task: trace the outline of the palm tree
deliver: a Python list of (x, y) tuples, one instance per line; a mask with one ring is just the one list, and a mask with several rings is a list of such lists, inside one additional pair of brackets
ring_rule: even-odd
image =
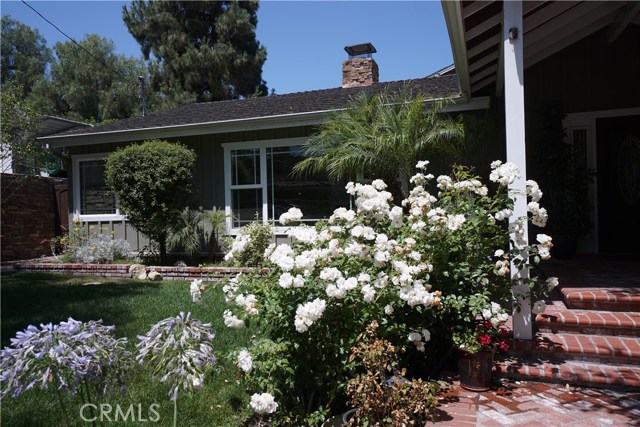
[(351, 179), (381, 178), (388, 184), (394, 196), (401, 196), (400, 200), (408, 195), (409, 179), (414, 173), (417, 161), (438, 158), (455, 158), (459, 153), (459, 144), (465, 136), (461, 117), (455, 118), (443, 111), (448, 99), (429, 102), (423, 94), (415, 94), (409, 85), (394, 93), (388, 90), (375, 94), (364, 91), (360, 93), (350, 102), (345, 110), (336, 113), (303, 145), (306, 158), (294, 166), (293, 174), (301, 175), (325, 172), (332, 181)]

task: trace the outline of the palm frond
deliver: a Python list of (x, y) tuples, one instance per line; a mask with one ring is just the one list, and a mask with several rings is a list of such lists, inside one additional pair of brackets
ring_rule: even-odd
[(381, 178), (391, 184), (395, 181), (406, 180), (414, 172), (416, 162), (426, 156), (449, 156), (457, 150), (464, 136), (464, 131), (461, 121), (442, 111), (452, 100), (444, 98), (426, 105), (426, 96), (415, 93), (415, 87), (405, 84), (395, 92), (386, 89), (379, 93), (361, 92), (354, 97), (345, 110), (332, 115), (304, 145), (304, 154), (307, 158), (295, 165), (292, 174), (299, 176), (324, 172), (333, 181), (353, 178), (357, 175)]
[(199, 253), (203, 234), (202, 219), (202, 212), (192, 210), (187, 208), (181, 215), (177, 225), (170, 230), (167, 241), (168, 248), (173, 251), (182, 249), (186, 255), (193, 258)]

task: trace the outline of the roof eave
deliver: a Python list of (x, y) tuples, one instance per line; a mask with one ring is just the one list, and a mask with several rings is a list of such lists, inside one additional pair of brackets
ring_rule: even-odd
[(461, 1), (457, 0), (442, 0), (441, 2), (448, 31), (457, 75), (462, 92), (468, 96), (471, 94), (470, 78), (468, 67), (468, 62), (464, 32), (464, 24), (462, 18)]
[(207, 134), (212, 134), (269, 129), (298, 126), (316, 125), (322, 123), (326, 116), (335, 110), (327, 110), (304, 113), (252, 118), (237, 119), (199, 123), (112, 131), (96, 133), (83, 133), (68, 135), (54, 135), (38, 138), (42, 142), (48, 144), (50, 148), (123, 142), (158, 138), (166, 138)]
[[(330, 114), (344, 109), (334, 109), (319, 111), (252, 118), (237, 119), (211, 122), (138, 129), (122, 130), (98, 133), (85, 133), (69, 135), (54, 135), (37, 138), (42, 142), (47, 144), (51, 148), (112, 143), (126, 142), (158, 138), (166, 138), (247, 131), (303, 126), (309, 126), (318, 125), (324, 122)], [(482, 109), (488, 109), (490, 101), (488, 97), (482, 97), (470, 98), (458, 95), (446, 108), (448, 112), (458, 112)]]
[(87, 123), (62, 117), (55, 116), (47, 114), (42, 114), (41, 117), (42, 120), (49, 120), (66, 123), (80, 126), (89, 127), (94, 127), (94, 125), (92, 124)]

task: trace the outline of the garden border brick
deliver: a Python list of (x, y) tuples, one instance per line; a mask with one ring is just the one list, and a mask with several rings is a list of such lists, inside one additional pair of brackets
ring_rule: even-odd
[[(33, 271), (66, 274), (80, 276), (108, 277), (113, 278), (132, 278), (129, 268), (132, 264), (88, 264), (66, 263), (60, 264), (27, 262), (15, 264), (14, 269), (20, 271)], [(164, 280), (183, 280), (190, 281), (196, 279), (201, 279), (206, 282), (216, 282), (243, 272), (256, 272), (261, 275), (266, 273), (268, 269), (255, 269), (239, 267), (189, 267), (167, 266), (145, 266), (147, 273), (155, 271), (161, 274)]]

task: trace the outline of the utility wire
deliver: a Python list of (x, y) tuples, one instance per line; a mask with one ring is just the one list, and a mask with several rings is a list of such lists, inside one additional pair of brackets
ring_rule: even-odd
[(97, 61), (99, 62), (111, 71), (128, 80), (130, 77), (115, 69), (110, 66), (102, 59), (96, 56), (91, 52), (78, 43), (77, 41), (68, 35), (57, 26), (49, 20), (24, 0), (21, 0), (23, 4), (24, 4), (32, 10), (44, 20), (52, 26), (59, 32), (81, 49)]
[(68, 35), (57, 26), (24, 0), (20, 0), (24, 4), (68, 39), (78, 47), (84, 51), (90, 56), (97, 61), (103, 65), (108, 69), (120, 77), (124, 78), (126, 84), (133, 88), (137, 87), (137, 85), (129, 81), (130, 77), (120, 71), (117, 70), (108, 65), (105, 61), (97, 57), (91, 52), (78, 43), (75, 39)]

